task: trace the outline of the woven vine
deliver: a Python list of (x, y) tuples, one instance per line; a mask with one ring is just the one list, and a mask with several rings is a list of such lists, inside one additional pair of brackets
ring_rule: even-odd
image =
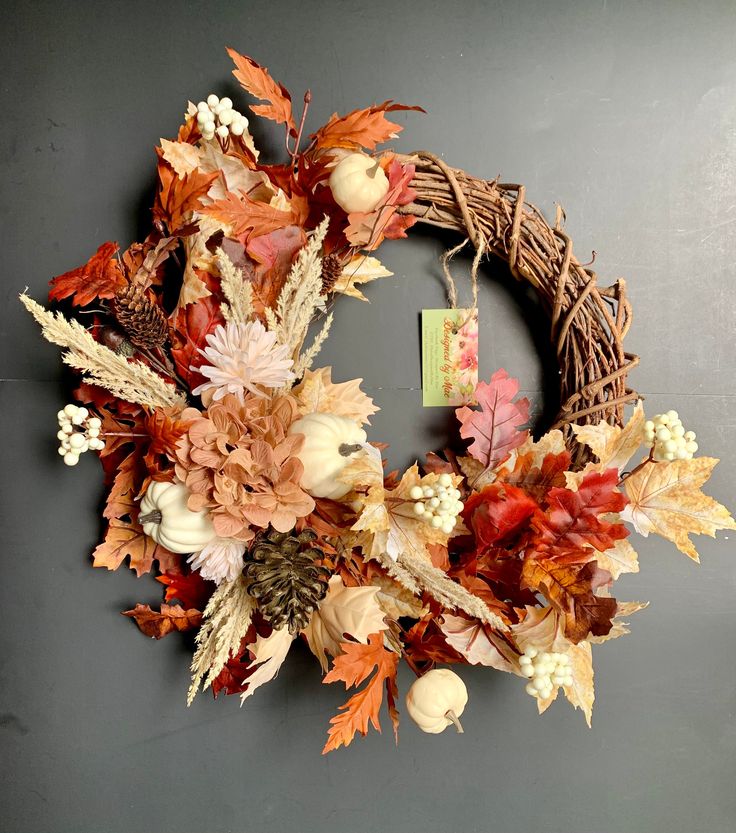
[(458, 232), (472, 244), (476, 251), (476, 262), (489, 253), (506, 260), (514, 277), (531, 285), (550, 318), (550, 335), (560, 368), (560, 409), (553, 427), (561, 428), (579, 460), (583, 455), (582, 449), (576, 448), (570, 425), (604, 421), (614, 424), (622, 424), (624, 405), (637, 399), (638, 394), (627, 386), (627, 373), (639, 363), (639, 357), (624, 350), (623, 341), (631, 324), (632, 314), (624, 279), (619, 279), (610, 287), (599, 287), (596, 273), (579, 262), (574, 254), (572, 241), (562, 227), (562, 212), (558, 209), (555, 225), (551, 226), (536, 207), (525, 201), (525, 186), (479, 179), (451, 167), (432, 153), (419, 151), (409, 156), (400, 156), (401, 162), (414, 164), (417, 172), (410, 186), (416, 191), (416, 200), (401, 209), (402, 213), (413, 215), (421, 223)]

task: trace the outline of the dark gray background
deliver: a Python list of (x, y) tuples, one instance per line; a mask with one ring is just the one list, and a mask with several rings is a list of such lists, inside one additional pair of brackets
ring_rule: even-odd
[[(147, 641), (117, 611), (161, 596), (151, 579), (89, 569), (88, 554), (99, 538), (100, 469), (90, 453), (74, 470), (62, 466), (55, 452), (55, 412), (66, 401), (57, 351), (44, 343), (15, 298), (24, 285), (43, 301), (48, 278), (83, 262), (104, 239), (127, 245), (145, 229), (158, 137), (174, 135), (187, 99), (228, 93), (242, 106), (223, 46), (229, 44), (265, 63), (299, 98), (307, 85), (313, 90), (312, 129), (337, 112), (389, 98), (425, 106), (429, 115), (406, 114), (399, 149), (428, 148), (475, 174), (526, 183), (530, 199), (551, 215), (559, 200), (583, 260), (594, 248), (601, 277), (627, 276), (637, 318), (627, 346), (644, 357), (634, 379), (652, 413), (675, 406), (698, 434), (702, 452), (724, 456), (709, 491), (733, 506), (736, 201), (736, 8), (725, 2), (346, 2), (109, 2), (3, 3), (0, 211), (2, 274), (2, 577), (0, 584), (2, 827), (8, 831), (152, 831), (489, 832), (733, 831), (735, 825), (736, 569), (729, 535), (699, 541), (700, 569), (661, 540), (640, 541), (641, 572), (617, 583), (619, 597), (653, 602), (633, 623), (633, 634), (596, 650), (597, 701), (592, 730), (563, 702), (540, 718), (518, 679), (481, 669), (463, 669), (470, 695), (463, 734), (423, 735), (405, 718), (397, 750), (388, 728), (326, 758), (319, 757), (327, 724), (345, 692), (321, 685), (319, 669), (305, 650), (294, 650), (278, 679), (239, 710), (237, 697), (214, 702), (206, 695), (185, 709), (189, 648), (184, 640)], [(340, 379), (361, 375), (383, 410), (375, 419), (371, 438), (389, 441), (395, 466), (444, 443), (447, 412), (421, 409), (417, 311), (444, 302), (436, 259), (443, 241), (421, 235), (383, 247), (381, 256), (396, 276), (368, 289), (372, 304), (344, 301), (325, 356)], [(541, 406), (545, 330), (500, 269), (488, 268), (481, 295), (483, 374), (504, 365)], [(280, 147), (281, 135), (262, 128), (257, 138), (264, 149)]]

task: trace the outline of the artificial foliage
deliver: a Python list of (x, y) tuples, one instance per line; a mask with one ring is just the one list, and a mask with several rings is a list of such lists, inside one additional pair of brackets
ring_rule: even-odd
[[(146, 636), (160, 639), (186, 630), (196, 633), (188, 703), (202, 690), (248, 698), (275, 677), (297, 638), (309, 647), (326, 684), (343, 684), (350, 696), (326, 725), (326, 753), (380, 726), (383, 705), (398, 739), (399, 701), (397, 670), (403, 661), (418, 678), (407, 694), (408, 711), (426, 732), (457, 726), (464, 708), (486, 709), (447, 666), (480, 665), (513, 675), (541, 713), (561, 694), (590, 721), (594, 699), (593, 648), (629, 632), (629, 618), (647, 603), (619, 600), (612, 587), (619, 576), (640, 570), (633, 535), (659, 534), (697, 562), (695, 536), (736, 527), (727, 509), (701, 491), (718, 460), (704, 455), (674, 410), (648, 417), (625, 375), (639, 360), (622, 348), (632, 315), (622, 280), (607, 289), (576, 259), (559, 214), (552, 226), (526, 201), (523, 187), (474, 178), (427, 152), (407, 156), (379, 149), (402, 131), (393, 114), (418, 109), (388, 101), (332, 117), (309, 137), (304, 134), (309, 92), (298, 116), (289, 92), (255, 61), (229, 49), (245, 97), (239, 109), (213, 94), (187, 108), (177, 135), (156, 147), (157, 187), (150, 234), (125, 248), (104, 242), (85, 264), (50, 281), (51, 312), (24, 294), (23, 303), (80, 378), (73, 399), (58, 414), (59, 454), (72, 467), (86, 451), (99, 453), (105, 481), (104, 536), (92, 555), (94, 567), (153, 575), (165, 588), (159, 609), (141, 603), (125, 613)], [(553, 428), (536, 438), (529, 431), (529, 402), (503, 369), (476, 385), (468, 403), (456, 409), (456, 435), (443, 453), (432, 452), (402, 473), (385, 470), (380, 439), (370, 436), (370, 418), (379, 408), (355, 380), (333, 380), (331, 368), (314, 366), (340, 305), (365, 300), (361, 286), (392, 274), (374, 254), (384, 239), (402, 239), (417, 222), (461, 231), (462, 241), (443, 260), (452, 307), (458, 302), (449, 260), (465, 244), (474, 247), (473, 279), (486, 255), (504, 257), (516, 278), (529, 282), (549, 314), (551, 339), (559, 357), (563, 404)], [(251, 114), (283, 126), (287, 151), (282, 163), (262, 164), (244, 113), (249, 99)]]

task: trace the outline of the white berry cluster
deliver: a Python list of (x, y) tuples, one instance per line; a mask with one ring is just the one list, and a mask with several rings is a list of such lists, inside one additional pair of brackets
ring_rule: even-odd
[(249, 123), (246, 117), (233, 108), (231, 99), (227, 97), (220, 99), (215, 94), (210, 94), (205, 101), (200, 101), (197, 106), (197, 121), (204, 139), (210, 140), (217, 136), (222, 139), (227, 139), (229, 135), (240, 136), (245, 132)]
[(101, 450), (106, 444), (100, 439), (101, 421), (98, 417), (89, 417), (89, 412), (86, 408), (70, 403), (57, 413), (57, 418), (60, 429), (57, 434), (60, 444), (58, 451), (63, 458), (66, 465), (72, 466), (78, 463), (80, 455), (88, 450)]
[(528, 648), (519, 660), (522, 674), (531, 680), (526, 686), (527, 693), (538, 698), (545, 699), (552, 695), (553, 689), (560, 685), (571, 686), (573, 681), (569, 664), (570, 660), (568, 654), (553, 652), (539, 652), (534, 648)]
[(666, 461), (691, 459), (698, 448), (695, 432), (691, 431), (685, 431), (677, 412), (672, 410), (655, 416), (651, 420), (647, 420), (644, 425), (644, 442), (653, 447), (653, 459), (659, 461)]
[(413, 508), (416, 515), (433, 527), (441, 530), (447, 535), (451, 534), (457, 522), (457, 518), (463, 508), (463, 504), (460, 499), (461, 493), (458, 489), (454, 488), (451, 475), (444, 473), (439, 476), (436, 486), (426, 486), (416, 485), (410, 491), (410, 496), (414, 504)]

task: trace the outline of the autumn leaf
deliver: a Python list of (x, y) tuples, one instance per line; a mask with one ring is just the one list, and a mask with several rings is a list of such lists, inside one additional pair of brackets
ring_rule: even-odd
[(463, 520), (472, 528), (478, 549), (495, 546), (518, 535), (527, 525), (529, 520), (539, 509), (538, 504), (521, 489), (514, 486), (499, 483), (495, 483), (485, 487), (479, 492), (472, 493), (466, 502), (463, 511)]
[(150, 606), (138, 603), (135, 608), (121, 614), (134, 619), (142, 633), (149, 637), (160, 639), (169, 634), (176, 631), (181, 632), (197, 628), (201, 623), (203, 614), (199, 610), (193, 609), (185, 609), (178, 605), (162, 604), (160, 611), (152, 610)]
[(519, 389), (518, 381), (510, 378), (505, 370), (501, 369), (494, 373), (489, 383), (481, 382), (476, 386), (476, 398), (481, 410), (473, 410), (466, 406), (456, 409), (456, 415), (460, 423), (460, 434), (463, 439), (473, 439), (468, 449), (469, 453), (483, 465), (485, 469), (493, 469), (526, 440), (528, 432), (520, 430), (529, 420), (529, 400), (525, 398), (514, 401)]
[(604, 551), (614, 546), (615, 541), (626, 537), (629, 533), (621, 523), (603, 519), (607, 514), (620, 512), (626, 504), (626, 497), (617, 490), (618, 472), (614, 467), (602, 473), (588, 472), (576, 492), (565, 488), (553, 487), (547, 494), (547, 510), (538, 512), (532, 523), (538, 534), (538, 543), (557, 548), (574, 548), (589, 545), (600, 551)]
[(571, 462), (570, 453), (566, 450), (556, 453), (548, 453), (538, 462), (533, 451), (522, 453), (522, 446), (516, 451), (513, 469), (509, 470), (504, 466), (497, 474), (497, 481), (509, 484), (522, 490), (530, 497), (541, 503), (550, 489), (554, 487), (566, 487), (566, 474)]
[(507, 642), (486, 625), (477, 619), (470, 619), (445, 613), (442, 618), (441, 629), (449, 645), (461, 654), (470, 664), (487, 666), (510, 673), (518, 673), (514, 660), (514, 652)]
[(698, 563), (699, 555), (688, 535), (703, 534), (714, 537), (717, 530), (736, 529), (736, 523), (727, 508), (703, 493), (700, 488), (709, 478), (714, 467), (719, 462), (717, 458), (699, 457), (692, 459), (658, 463), (649, 463), (625, 479), (624, 488), (630, 503), (622, 513), (622, 519), (632, 523), (637, 531), (646, 537), (653, 532), (673, 542), (679, 550)]
[(159, 181), (159, 190), (156, 197), (153, 212), (154, 219), (162, 222), (171, 233), (182, 228), (191, 217), (192, 212), (200, 207), (202, 199), (206, 194), (211, 184), (217, 177), (216, 173), (204, 174), (196, 169), (182, 177), (177, 176), (173, 168), (161, 160), (158, 167)]
[(573, 643), (581, 642), (590, 633), (601, 636), (608, 633), (612, 626), (612, 620), (617, 608), (616, 600), (610, 597), (596, 596), (594, 590), (611, 582), (611, 574), (599, 568), (595, 561), (589, 561), (589, 550), (571, 550), (564, 553), (558, 553), (554, 559), (535, 556), (524, 560), (521, 585), (542, 593), (565, 617), (565, 636)]
[(236, 68), (232, 73), (245, 90), (256, 98), (269, 103), (251, 106), (251, 112), (280, 124), (285, 123), (290, 133), (295, 137), (297, 132), (292, 113), (292, 104), (290, 94), (282, 84), (278, 83), (271, 77), (266, 68), (259, 65), (251, 58), (240, 54), (232, 48), (227, 48), (228, 54), (235, 64)]
[(203, 151), (195, 145), (187, 142), (175, 141), (161, 139), (160, 145), (162, 150), (162, 156), (174, 170), (177, 176), (181, 178), (192, 172), (199, 167), (201, 160)]
[(107, 519), (114, 519), (133, 518), (137, 504), (135, 500), (143, 479), (143, 475), (140, 456), (135, 452), (131, 452), (117, 467), (112, 486), (108, 494), (102, 516)]
[(317, 149), (334, 148), (358, 149), (362, 147), (373, 151), (377, 145), (396, 137), (403, 127), (388, 120), (385, 115), (389, 112), (415, 110), (413, 111), (426, 112), (420, 107), (397, 104), (388, 101), (363, 109), (355, 110), (341, 117), (335, 112), (326, 124), (310, 137), (315, 140)]
[(224, 199), (217, 200), (200, 209), (200, 214), (213, 218), (229, 227), (233, 236), (246, 241), (294, 225), (300, 225), (300, 216), (291, 208), (286, 212), (267, 203), (256, 202), (243, 193), (234, 193), (229, 191)]
[(130, 568), (134, 570), (138, 577), (153, 570), (153, 561), (158, 562), (160, 572), (177, 573), (181, 571), (180, 562), (182, 557), (169, 551), (144, 534), (140, 526), (113, 518), (110, 522), (103, 542), (93, 552), (93, 566), (116, 570), (126, 558), (130, 557)]
[(174, 361), (177, 372), (192, 390), (201, 380), (200, 375), (190, 369), (193, 364), (200, 365), (199, 349), (206, 347), (206, 337), (213, 332), (218, 325), (223, 323), (224, 319), (220, 310), (220, 303), (210, 295), (178, 310), (172, 322), (172, 346), (170, 353)]
[(82, 266), (54, 278), (50, 281), (49, 301), (60, 300), (72, 296), (72, 303), (76, 306), (83, 307), (98, 299), (112, 299), (118, 290), (125, 286), (125, 279), (118, 261), (115, 257), (118, 247), (116, 243), (108, 242), (101, 245), (93, 256)]
[(260, 686), (273, 679), (277, 674), (287, 655), (295, 636), (290, 633), (287, 626), (272, 631), (268, 637), (263, 637), (259, 635), (255, 643), (250, 647), (253, 657), (251, 664), (256, 669), (248, 678), (248, 688), (241, 695), (241, 704), (257, 690)]
[(204, 610), (215, 588), (214, 583), (203, 579), (198, 571), (192, 571), (186, 574), (171, 574), (165, 573), (156, 577), (156, 581), (162, 584), (166, 587), (164, 598), (166, 602), (170, 602), (174, 599), (178, 600), (185, 609), (193, 608), (199, 610)]
[[(332, 670), (322, 679), (325, 684), (340, 681), (345, 683), (346, 689), (360, 685), (373, 674), (368, 684), (340, 707), (340, 713), (332, 718), (327, 741), (323, 750), (323, 755), (342, 746), (349, 746), (357, 731), (365, 737), (369, 723), (380, 733), (379, 713), (383, 697), (383, 681), (395, 680), (398, 666), (398, 655), (384, 648), (382, 634), (371, 634), (367, 644), (343, 642), (341, 646), (342, 653), (334, 658)], [(396, 695), (393, 686), (390, 690), (393, 700)]]
[(598, 644), (629, 634), (628, 622), (623, 621), (624, 618), (628, 618), (635, 613), (648, 607), (649, 602), (624, 602), (618, 601), (616, 615), (613, 620), (613, 624), (609, 633), (601, 636), (590, 636), (588, 640), (591, 644)]
[(168, 408), (164, 409), (157, 408), (145, 415), (143, 422), (145, 430), (150, 435), (150, 442), (143, 460), (150, 474), (160, 474), (166, 462), (173, 459), (178, 441), (186, 432), (190, 423), (186, 420), (179, 419), (180, 412), (175, 409)]
[(595, 424), (581, 426), (573, 424), (572, 429), (578, 441), (586, 445), (598, 459), (596, 465), (598, 472), (614, 467), (620, 472), (642, 444), (642, 436), (645, 417), (642, 402), (638, 401), (633, 414), (624, 427), (614, 426), (602, 421)]
[(327, 595), (313, 614), (307, 627), (302, 631), (312, 652), (320, 662), (323, 671), (327, 671), (328, 663), (325, 655), (335, 656), (340, 653), (340, 645), (348, 635), (360, 643), (366, 643), (369, 635), (386, 629), (385, 614), (377, 599), (380, 587), (374, 586), (346, 587), (340, 577), (336, 575), (330, 579)]
[(596, 553), (595, 557), (599, 567), (611, 573), (613, 579), (616, 580), (621, 574), (639, 572), (638, 555), (628, 538), (623, 538), (615, 541), (614, 545), (603, 552)]
[(374, 281), (380, 278), (392, 276), (394, 273), (385, 268), (383, 264), (376, 258), (371, 256), (358, 254), (353, 257), (343, 269), (331, 291), (367, 302), (367, 298), (357, 287)]
[(380, 410), (374, 403), (372, 399), (360, 390), (361, 378), (341, 383), (332, 382), (331, 377), (332, 368), (328, 366), (314, 371), (307, 370), (299, 384), (293, 388), (292, 393), (297, 399), (300, 414), (315, 413), (330, 413), (356, 420), (362, 424), (370, 422), (369, 417)]

